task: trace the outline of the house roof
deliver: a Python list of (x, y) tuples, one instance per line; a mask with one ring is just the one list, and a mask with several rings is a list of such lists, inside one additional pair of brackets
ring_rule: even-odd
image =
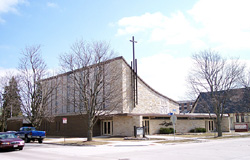
[[(240, 88), (236, 89), (232, 89), (228, 91), (229, 97), (226, 99), (225, 104), (225, 108), (224, 113), (236, 113), (249, 112), (250, 110), (250, 98), (249, 100), (250, 94), (250, 89), (248, 88)], [(211, 92), (201, 92), (194, 104), (192, 108), (191, 113), (214, 113), (214, 111), (211, 102), (211, 95), (210, 97)], [(222, 94), (225, 92), (223, 91), (220, 91), (215, 94)]]

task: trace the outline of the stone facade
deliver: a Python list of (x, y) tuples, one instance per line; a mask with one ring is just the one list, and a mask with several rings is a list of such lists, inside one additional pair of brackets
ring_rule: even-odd
[[(131, 68), (121, 56), (112, 60), (107, 64), (111, 68), (116, 68), (116, 74), (119, 74), (117, 79), (113, 82), (112, 86), (115, 86), (115, 93), (116, 97), (120, 102), (114, 111), (114, 113), (141, 113), (139, 114), (149, 113), (166, 114), (171, 112), (172, 113), (178, 114), (179, 110), (178, 103), (171, 99), (159, 93), (146, 84), (139, 76), (138, 79), (138, 103), (135, 107), (133, 104), (133, 95), (131, 77)], [(72, 73), (70, 72), (63, 74), (59, 75), (53, 78), (53, 77), (48, 80), (51, 85), (58, 85), (57, 88), (52, 95), (48, 107), (51, 111), (53, 115), (66, 115), (76, 113), (80, 111), (72, 105), (73, 98), (77, 97), (78, 91), (74, 91), (74, 83), (70, 77)], [(114, 74), (113, 72), (109, 74)], [(81, 72), (81, 70), (78, 71)]]
[(131, 70), (128, 64), (123, 60), (123, 76), (122, 81), (123, 87), (122, 85), (123, 91), (123, 108), (122, 113), (138, 113), (143, 114), (148, 113), (167, 114), (171, 112), (174, 113), (178, 114), (179, 110), (178, 103), (171, 99), (159, 93), (146, 84), (139, 76), (138, 79), (138, 104), (134, 107), (132, 103), (132, 99), (133, 95), (131, 80)]
[(142, 123), (142, 116), (114, 116), (113, 119), (113, 127), (114, 125), (113, 135), (118, 136), (133, 136), (134, 132), (134, 126), (140, 127), (142, 126), (141, 121)]
[[(184, 119), (186, 120), (181, 119), (183, 120), (177, 120), (175, 127), (176, 131), (176, 133), (186, 133), (190, 132), (191, 129), (198, 128), (206, 128), (205, 125), (205, 119), (193, 120)], [(167, 127), (159, 124), (162, 124), (164, 122), (171, 122), (170, 119), (168, 120), (150, 120), (150, 134), (159, 134), (160, 128), (173, 128), (173, 125), (171, 125)]]

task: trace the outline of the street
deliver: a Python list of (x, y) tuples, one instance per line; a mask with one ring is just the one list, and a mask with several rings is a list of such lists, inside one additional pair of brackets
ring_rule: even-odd
[(47, 144), (29, 143), (25, 145), (24, 150), (20, 151), (1, 151), (0, 156), (1, 160), (41, 160), (39, 159), (48, 160), (56, 159), (67, 160), (87, 159), (90, 160), (141, 160), (139, 159), (147, 160), (158, 159), (156, 160), (175, 159), (183, 159), (187, 160), (200, 159), (219, 160), (223, 159), (232, 160), (250, 160), (250, 138), (236, 138), (234, 139), (226, 139), (210, 140), (206, 142), (198, 143), (188, 143), (166, 144), (143, 146), (138, 145), (132, 146), (121, 145), (117, 146), (110, 146), (106, 145), (93, 147), (94, 146), (71, 146), (55, 145)]

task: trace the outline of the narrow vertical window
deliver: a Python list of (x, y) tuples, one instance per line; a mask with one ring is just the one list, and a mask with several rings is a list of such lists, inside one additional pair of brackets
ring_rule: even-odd
[(239, 123), (239, 114), (236, 114), (236, 123)]
[(245, 122), (244, 118), (244, 114), (241, 114), (241, 122)]

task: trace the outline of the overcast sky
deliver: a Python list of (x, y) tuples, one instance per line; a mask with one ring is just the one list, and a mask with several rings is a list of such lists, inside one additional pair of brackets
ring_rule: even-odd
[(187, 98), (186, 77), (191, 64), (190, 58), (192, 54), (207, 49), (212, 49), (217, 51), (222, 55), (226, 57), (237, 57), (246, 62), (250, 60), (250, 23), (249, 19), (250, 11), (250, 0), (100, 0), (96, 1), (86, 0), (38, 0), (0, 0), (0, 76), (7, 70), (14, 69), (18, 67), (21, 50), (30, 45), (38, 44), (42, 45), (42, 55), (50, 69), (59, 68), (59, 55), (70, 50), (70, 46), (78, 39), (82, 39), (88, 41), (94, 41), (103, 40), (109, 42), (112, 48), (117, 52), (117, 56), (123, 56), (129, 64), (132, 59), (132, 45), (129, 41), (133, 35), (138, 43), (135, 46), (136, 57), (138, 60), (138, 74), (143, 80), (156, 90), (165, 95), (175, 100), (183, 100)]

